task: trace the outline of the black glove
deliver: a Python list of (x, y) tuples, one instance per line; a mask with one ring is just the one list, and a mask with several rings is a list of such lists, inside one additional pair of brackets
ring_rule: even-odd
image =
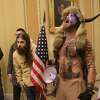
[(81, 100), (91, 100), (92, 96), (93, 96), (94, 92), (92, 89), (88, 88), (87, 88), (85, 92), (82, 93), (77, 97)]

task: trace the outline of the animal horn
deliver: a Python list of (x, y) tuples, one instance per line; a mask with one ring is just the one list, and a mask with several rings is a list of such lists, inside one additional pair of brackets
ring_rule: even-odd
[(79, 22), (84, 23), (85, 22), (86, 23), (94, 21), (94, 20), (100, 16), (100, 13), (99, 13), (93, 17), (85, 19)]

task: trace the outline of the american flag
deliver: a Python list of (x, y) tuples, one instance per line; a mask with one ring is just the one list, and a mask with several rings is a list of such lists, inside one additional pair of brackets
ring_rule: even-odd
[(48, 53), (47, 40), (46, 35), (45, 28), (46, 27), (42, 26), (40, 31), (37, 44), (36, 51), (34, 56), (33, 65), (31, 72), (31, 76), (33, 84), (34, 84), (39, 88), (37, 88), (39, 96), (38, 94), (38, 100), (42, 100), (39, 98), (41, 98), (41, 94), (43, 96), (44, 95), (44, 99), (43, 100), (46, 100), (46, 96), (44, 94), (43, 87), (43, 83), (42, 85), (43, 79), (43, 73), (45, 69), (47, 60), (48, 60)]

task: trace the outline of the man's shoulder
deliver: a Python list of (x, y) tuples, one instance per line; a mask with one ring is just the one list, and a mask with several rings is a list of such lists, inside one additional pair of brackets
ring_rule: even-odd
[(15, 59), (20, 57), (20, 55), (16, 49), (13, 53), (13, 58)]
[(16, 49), (13, 53), (13, 57), (14, 56), (18, 55), (18, 53)]

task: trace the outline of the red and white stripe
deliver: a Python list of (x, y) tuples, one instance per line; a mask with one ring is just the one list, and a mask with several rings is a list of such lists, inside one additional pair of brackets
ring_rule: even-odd
[[(41, 95), (42, 92), (42, 96), (43, 94), (45, 98), (44, 99), (46, 100), (46, 97), (43, 90), (43, 83), (42, 82), (44, 81), (42, 75), (43, 77), (43, 73), (45, 69), (45, 65), (44, 65), (39, 57), (35, 54), (34, 56), (33, 65), (31, 72), (31, 79), (34, 85), (36, 85), (38, 88), (38, 93), (39, 91)], [(39, 98), (38, 97), (38, 99), (39, 99)]]

